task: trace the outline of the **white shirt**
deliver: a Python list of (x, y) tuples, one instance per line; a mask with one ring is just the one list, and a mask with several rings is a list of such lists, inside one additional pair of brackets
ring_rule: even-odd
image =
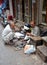
[(11, 32), (12, 32), (12, 28), (11, 30), (9, 23), (5, 28), (2, 33), (2, 37), (6, 36), (7, 35)]
[(39, 36), (40, 35), (40, 31), (39, 27), (35, 26), (33, 29), (32, 27), (31, 34), (35, 36)]

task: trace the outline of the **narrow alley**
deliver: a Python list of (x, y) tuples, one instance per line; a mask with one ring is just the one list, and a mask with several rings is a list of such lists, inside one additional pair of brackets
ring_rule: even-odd
[(0, 65), (47, 65), (47, 0), (0, 0)]
[(4, 41), (3, 43), (1, 36), (3, 28), (1, 24), (0, 25), (0, 65), (47, 65), (47, 63), (44, 63), (41, 59), (37, 54), (32, 54), (30, 55), (26, 54), (28, 55), (24, 54), (23, 49), (21, 49), (17, 51), (15, 47), (9, 46), (4, 45)]

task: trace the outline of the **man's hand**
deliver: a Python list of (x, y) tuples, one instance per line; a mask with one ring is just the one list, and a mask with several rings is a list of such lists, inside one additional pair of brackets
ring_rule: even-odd
[(31, 33), (27, 33), (27, 36), (31, 36)]
[(27, 36), (35, 36), (30, 33), (27, 33)]

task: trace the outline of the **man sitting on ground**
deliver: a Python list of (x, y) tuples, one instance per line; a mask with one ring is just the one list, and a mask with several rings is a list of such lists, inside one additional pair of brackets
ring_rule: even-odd
[(30, 28), (31, 32), (27, 32), (25, 37), (24, 40), (29, 39), (30, 39), (30, 36), (40, 36), (40, 32), (39, 27), (37, 27), (35, 22), (33, 21), (31, 21), (30, 24), (31, 27)]
[[(30, 22), (31, 30), (30, 28), (31, 32), (30, 34), (29, 32), (29, 35), (34, 36), (40, 36), (40, 30), (38, 26), (35, 25), (37, 24), (33, 21)], [(27, 34), (28, 34), (28, 33), (27, 32)]]
[(2, 33), (2, 39), (4, 40), (5, 44), (10, 44), (10, 40), (11, 42), (14, 37), (14, 34), (13, 29), (15, 29), (15, 26), (13, 21), (11, 21), (5, 28)]

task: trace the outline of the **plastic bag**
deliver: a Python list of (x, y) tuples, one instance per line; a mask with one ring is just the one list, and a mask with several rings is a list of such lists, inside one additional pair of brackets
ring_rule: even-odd
[(36, 49), (34, 45), (26, 45), (24, 49), (24, 53), (29, 54), (33, 53), (37, 50)]

